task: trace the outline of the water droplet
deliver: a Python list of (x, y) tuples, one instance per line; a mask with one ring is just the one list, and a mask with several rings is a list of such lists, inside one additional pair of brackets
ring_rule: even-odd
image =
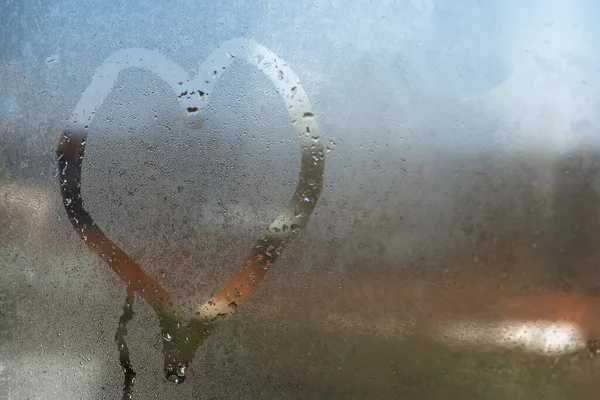
[(326, 150), (328, 153), (333, 150), (335, 149), (335, 147), (336, 143), (332, 140), (329, 140), (328, 144), (327, 145)]

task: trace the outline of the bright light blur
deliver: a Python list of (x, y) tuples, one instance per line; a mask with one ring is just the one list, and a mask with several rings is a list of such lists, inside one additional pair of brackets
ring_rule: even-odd
[(474, 322), (448, 323), (443, 325), (438, 338), (451, 345), (462, 346), (493, 346), (505, 348), (515, 348), (519, 347), (526, 351), (543, 354), (554, 355), (572, 352), (585, 347), (585, 341), (579, 327), (573, 324), (564, 322), (541, 322), (514, 321), (497, 323), (481, 322)]

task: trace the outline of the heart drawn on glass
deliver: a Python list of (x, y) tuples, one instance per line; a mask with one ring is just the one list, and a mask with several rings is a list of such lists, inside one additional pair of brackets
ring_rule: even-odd
[[(125, 375), (124, 398), (130, 398), (134, 375), (125, 341), (126, 325), (133, 315), (132, 307), (135, 293), (145, 299), (157, 313), (163, 339), (164, 369), (168, 380), (178, 383), (185, 379), (186, 369), (197, 349), (207, 337), (218, 318), (228, 316), (252, 294), (278, 256), (306, 225), (321, 193), (324, 169), (324, 148), (309, 100), (296, 75), (287, 64), (271, 51), (250, 39), (236, 38), (224, 43), (204, 60), (196, 77), (192, 78), (178, 65), (157, 51), (140, 48), (122, 49), (113, 54), (98, 68), (75, 108), (66, 130), (62, 133), (57, 151), (61, 192), (65, 209), (75, 230), (93, 252), (98, 254), (127, 285), (127, 298), (116, 336)], [(192, 130), (200, 128), (204, 120), (206, 107), (215, 84), (226, 69), (238, 59), (255, 67), (267, 77), (281, 96), (289, 112), (292, 126), (299, 137), (301, 152), (301, 163), (299, 179), (293, 196), (284, 212), (272, 222), (262, 237), (257, 240), (240, 266), (226, 283), (205, 302), (199, 305), (192, 320), (185, 325), (179, 319), (168, 292), (102, 232), (86, 209), (80, 192), (81, 172), (88, 127), (92, 122), (97, 109), (112, 90), (120, 71), (133, 67), (146, 69), (156, 74), (170, 85), (182, 108), (182, 116)]]

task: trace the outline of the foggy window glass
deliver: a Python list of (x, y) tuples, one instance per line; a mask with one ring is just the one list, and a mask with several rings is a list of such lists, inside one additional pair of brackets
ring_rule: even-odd
[(593, 399), (600, 396), (598, 356), (600, 349), (600, 120), (600, 30), (596, 27), (600, 4), (592, 0), (474, 1), (417, 0), (369, 2), (331, 1), (131, 2), (4, 0), (0, 14), (0, 399), (564, 399)]

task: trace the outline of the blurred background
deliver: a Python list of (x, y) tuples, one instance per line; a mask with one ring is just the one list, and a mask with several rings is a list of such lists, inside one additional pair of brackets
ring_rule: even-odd
[[(165, 381), (162, 371), (161, 336), (154, 311), (139, 298), (127, 338), (136, 374), (133, 398), (268, 399), (342, 398), (347, 399), (596, 399), (600, 394), (600, 365), (596, 355), (600, 338), (599, 198), (600, 180), (600, 30), (597, 26), (600, 4), (592, 0), (465, 0), (345, 1), (154, 2), (2, 0), (0, 20), (0, 399), (113, 399), (121, 396), (123, 379), (114, 337), (125, 298), (125, 285), (74, 233), (61, 201), (55, 152), (61, 134), (81, 95), (104, 60), (120, 49), (138, 47), (157, 50), (194, 76), (205, 57), (232, 37), (250, 38), (272, 50), (294, 70), (307, 93), (326, 146), (324, 191), (307, 227), (283, 253), (252, 298), (218, 328), (199, 349), (182, 386)], [(81, 190), (91, 215), (108, 236), (172, 293), (185, 314), (210, 296), (240, 264), (251, 245), (288, 203), (297, 182), (301, 151), (284, 103), (265, 77), (246, 63), (235, 63), (217, 83), (201, 130), (190, 130), (182, 121), (176, 95), (160, 77), (136, 67), (123, 71), (89, 127)]]

